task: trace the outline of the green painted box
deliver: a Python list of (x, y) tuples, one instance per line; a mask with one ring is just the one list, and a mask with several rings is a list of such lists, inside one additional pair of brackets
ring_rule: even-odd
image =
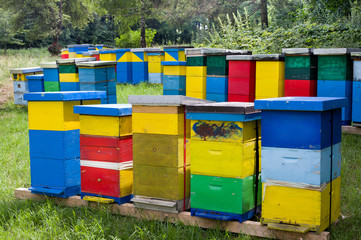
[(319, 56), (318, 57), (318, 80), (327, 80), (352, 81), (353, 77), (353, 68), (352, 70), (353, 65), (352, 61), (349, 55), (321, 55)]
[(227, 64), (226, 55), (222, 55), (224, 56), (207, 56), (207, 75), (211, 75), (224, 76), (228, 75), (228, 68)]
[(207, 57), (203, 56), (188, 56), (187, 59), (187, 66), (207, 66)]
[(285, 79), (294, 80), (317, 80), (317, 56), (311, 55), (307, 56), (286, 56), (285, 59)]
[[(191, 208), (202, 209), (227, 213), (242, 214), (246, 213), (254, 208), (255, 198), (256, 178), (255, 174), (242, 179), (218, 177), (192, 174), (191, 177)], [(259, 177), (258, 184), (257, 202), (260, 206), (262, 197), (262, 189)]]
[(60, 91), (60, 85), (58, 81), (44, 81), (44, 91), (47, 92), (55, 92)]

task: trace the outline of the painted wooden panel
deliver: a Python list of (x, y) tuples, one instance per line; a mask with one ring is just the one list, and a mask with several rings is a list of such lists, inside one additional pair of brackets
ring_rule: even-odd
[(95, 146), (81, 146), (80, 149), (80, 156), (82, 160), (92, 160), (110, 162), (125, 162), (132, 161), (133, 159), (133, 152), (132, 143), (131, 139), (124, 139), (126, 140), (122, 140), (122, 144), (120, 144), (118, 148), (111, 147)]
[(156, 134), (179, 135), (184, 135), (184, 114), (150, 113), (136, 113), (136, 112), (132, 114), (133, 120), (133, 133), (141, 133)]
[(206, 93), (204, 92), (188, 91), (186, 92), (186, 96), (200, 99), (206, 99)]
[(186, 91), (186, 76), (174, 75), (164, 75), (163, 78), (163, 90), (173, 90), (182, 91)]
[(59, 82), (59, 69), (57, 68), (45, 68), (43, 69), (44, 75), (44, 81), (52, 81)]
[(149, 82), (150, 83), (161, 84), (163, 81), (163, 73), (149, 73), (149, 78), (148, 76)]
[[(164, 167), (141, 165), (134, 165), (134, 195), (140, 195), (150, 197), (172, 200), (180, 200), (184, 198), (184, 167), (177, 168), (173, 167)], [(186, 192), (185, 196), (188, 197), (190, 196), (189, 190), (190, 184), (190, 168), (191, 167), (187, 166), (186, 171)]]
[(352, 61), (349, 55), (327, 55), (325, 56), (318, 56), (318, 80), (336, 80), (341, 81), (352, 80)]
[(148, 63), (148, 69), (149, 73), (162, 73), (163, 68), (161, 64), (156, 62), (152, 62)]
[(255, 79), (253, 78), (247, 78), (233, 77), (233, 76), (228, 78), (228, 94), (231, 95), (235, 95), (254, 96), (255, 94)]
[[(330, 182), (325, 188), (320, 191), (308, 189), (294, 188), (282, 186), (274, 186), (263, 183), (262, 186), (263, 190), (262, 217), (261, 221), (268, 223), (274, 222), (279, 223), (285, 223), (310, 227), (313, 231), (321, 232), (329, 226), (330, 192)], [(341, 183), (341, 177), (339, 177), (332, 182), (332, 195), (331, 222), (334, 222), (340, 215)]]
[(194, 92), (201, 93), (203, 97), (200, 99), (205, 99), (206, 93), (206, 88), (207, 78), (205, 77), (191, 77), (187, 76), (186, 81), (186, 96), (192, 97), (194, 97), (189, 94)]
[(64, 92), (67, 91), (80, 91), (80, 86), (79, 82), (61, 82), (59, 83), (60, 89), (60, 91)]
[(65, 73), (63, 74), (72, 73), (78, 73), (78, 69), (75, 64), (69, 64), (71, 65), (67, 64), (69, 65), (65, 64), (59, 64), (59, 73)]
[(100, 61), (116, 61), (116, 53), (101, 53), (100, 51)]
[(186, 66), (164, 66), (164, 75), (178, 75), (185, 76), (186, 74)]
[[(213, 76), (207, 76), (206, 83), (206, 90), (207, 94), (209, 93), (213, 94), (212, 93), (228, 95), (228, 77), (218, 76), (217, 77)], [(208, 99), (206, 100), (212, 100), (210, 99), (206, 98)]]
[(203, 66), (187, 66), (186, 69), (186, 74), (187, 78), (190, 77), (206, 77), (207, 75), (207, 67)]
[[(264, 183), (268, 179), (280, 181), (318, 185), (330, 182), (330, 178), (331, 164), (332, 166), (332, 181), (341, 175), (341, 142), (332, 146), (320, 150), (298, 149), (282, 148), (262, 147), (262, 180)], [(333, 155), (331, 160), (331, 147)]]
[(239, 78), (246, 79), (252, 79), (254, 82), (255, 76), (256, 62), (254, 61), (229, 61), (229, 77)]
[(85, 146), (95, 146), (110, 147), (117, 148), (121, 146), (123, 144), (122, 143), (131, 141), (132, 136), (118, 137), (95, 136), (93, 135), (80, 135), (80, 145)]
[(313, 97), (317, 96), (317, 80), (298, 80), (286, 79), (285, 82), (285, 91), (284, 96), (287, 97), (299, 96), (302, 97), (302, 96), (307, 97)]
[[(228, 178), (196, 175), (192, 174), (191, 177), (191, 208), (196, 208), (230, 213), (241, 214), (248, 212), (254, 208), (255, 198), (255, 188), (256, 180), (254, 175), (241, 179)], [(261, 204), (261, 184), (259, 184), (258, 195), (258, 203)]]
[(203, 56), (199, 56), (193, 57), (188, 56), (187, 59), (187, 66), (192, 66), (196, 67), (201, 66), (206, 66), (207, 64), (207, 57)]
[(44, 81), (44, 91), (47, 92), (53, 92), (60, 91), (60, 86), (59, 82), (51, 81)]
[(59, 76), (59, 81), (62, 82), (79, 82), (79, 74), (77, 73), (60, 73)]
[(285, 67), (284, 62), (274, 61), (256, 61), (256, 99), (260, 99), (280, 97), (284, 97), (284, 79)]
[(361, 81), (353, 81), (353, 88), (352, 107), (352, 121), (354, 122), (361, 123)]
[(29, 91), (28, 85), (28, 81), (13, 81), (13, 85), (14, 93), (24, 93)]
[(198, 120), (191, 120), (191, 140), (206, 141), (229, 142), (244, 142), (248, 141), (255, 140), (256, 136), (255, 127), (255, 121), (245, 122), (218, 121)]
[(359, 60), (354, 60), (353, 67), (353, 81), (361, 81), (361, 61)]
[(120, 117), (101, 116), (79, 115), (80, 123), (80, 134), (90, 135), (103, 136), (109, 136), (113, 137), (126, 136), (131, 135), (132, 131), (132, 116)]
[(173, 114), (184, 113), (185, 109), (184, 110), (184, 106), (147, 106), (137, 105), (133, 105), (132, 108), (132, 112), (135, 113), (151, 113), (155, 114), (159, 113), (166, 114)]
[(255, 96), (253, 95), (247, 96), (243, 95), (229, 94), (228, 95), (228, 102), (254, 102), (255, 98)]
[(221, 142), (193, 141), (192, 139), (190, 149), (192, 166), (191, 171), (192, 174), (213, 176), (242, 179), (251, 175), (255, 174), (256, 153), (255, 150), (255, 141), (244, 143)]
[[(180, 167), (184, 166), (184, 138), (180, 136), (168, 135), (150, 134), (134, 133), (133, 137), (134, 139), (133, 149), (134, 155), (134, 164), (139, 165), (164, 166), (162, 167)], [(189, 140), (187, 140), (186, 165), (190, 165), (190, 155)]]
[(228, 100), (228, 95), (224, 93), (208, 93), (207, 91), (206, 96), (206, 100), (217, 102), (227, 102)]
[(285, 78), (287, 79), (300, 80), (317, 80), (317, 56), (286, 56), (285, 59)]
[(76, 105), (81, 105), (80, 101), (69, 101), (65, 102), (49, 101), (30, 101), (28, 104), (28, 108), (29, 118), (28, 116), (29, 124), (29, 129), (34, 130), (56, 130), (60, 131), (69, 130), (79, 129), (79, 116), (73, 113), (73, 107)]

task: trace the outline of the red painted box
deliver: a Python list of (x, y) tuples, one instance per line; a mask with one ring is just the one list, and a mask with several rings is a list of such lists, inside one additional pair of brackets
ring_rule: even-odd
[(317, 80), (292, 80), (286, 79), (285, 82), (285, 97), (313, 97), (317, 96)]

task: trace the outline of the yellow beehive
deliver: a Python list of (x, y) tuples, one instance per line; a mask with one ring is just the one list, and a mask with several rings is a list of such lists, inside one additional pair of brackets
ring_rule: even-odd
[(112, 50), (107, 50), (106, 51), (102, 51), (98, 52), (100, 53), (99, 57), (100, 61), (116, 61), (116, 52)]
[[(275, 98), (284, 96), (285, 69), (284, 59), (283, 55), (271, 54), (270, 55), (255, 55), (256, 65), (256, 99)], [(261, 56), (261, 58), (257, 57)]]
[(62, 82), (79, 82), (79, 74), (77, 73), (60, 73), (59, 76), (59, 81)]
[[(299, 231), (300, 227), (304, 231), (310, 230), (319, 233), (325, 230), (329, 226), (330, 202), (330, 183), (317, 189), (308, 187), (302, 188), (282, 186), (283, 185), (272, 183), (262, 183), (263, 190), (262, 215), (261, 223), (266, 224), (272, 227), (272, 223), (293, 224), (291, 225), (287, 225), (288, 231)], [(331, 223), (335, 222), (340, 215), (341, 183), (341, 176), (332, 181), (331, 219)], [(281, 228), (284, 225), (277, 225)]]
[(163, 73), (163, 66), (161, 64), (162, 61), (164, 61), (164, 55), (161, 53), (160, 53), (157, 55), (149, 55), (152, 53), (148, 53), (148, 70), (149, 73)]
[[(28, 101), (28, 115), (29, 129), (34, 130), (48, 130), (63, 131), (70, 130), (79, 129), (79, 115), (73, 113), (73, 107), (76, 105), (81, 105), (81, 102), (79, 101)], [(94, 104), (100, 104), (100, 100), (83, 100), (82, 105)]]
[(168, 65), (164, 67), (164, 75), (171, 75), (182, 76), (186, 76), (186, 66), (179, 65), (175, 66), (172, 65)]
[(132, 134), (132, 116), (125, 116), (121, 117), (111, 116), (100, 116), (80, 115), (79, 117), (81, 125), (80, 126), (80, 134), (101, 136), (118, 137), (127, 136)]

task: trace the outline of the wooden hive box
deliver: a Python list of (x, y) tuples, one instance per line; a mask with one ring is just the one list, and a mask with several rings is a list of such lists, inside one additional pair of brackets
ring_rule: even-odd
[(132, 83), (132, 54), (129, 49), (118, 49), (114, 51), (116, 51), (117, 69), (117, 83)]
[[(189, 198), (189, 175), (190, 171), (189, 154), (185, 148), (189, 139), (189, 122), (185, 122), (184, 107), (187, 104), (204, 102), (204, 100), (197, 99), (181, 96), (129, 96), (129, 101), (133, 106), (133, 140), (134, 182), (134, 193), (136, 196), (134, 200), (136, 206), (151, 209), (156, 206), (165, 211), (179, 211), (188, 207)], [(164, 204), (159, 205), (158, 199)], [(169, 183), (165, 187), (164, 182)]]
[(38, 75), (33, 75), (27, 76), (28, 84), (28, 88), (29, 92), (44, 92), (44, 75), (42, 74), (36, 74)]
[(69, 58), (69, 49), (62, 49), (61, 52), (61, 59), (65, 59)]
[(35, 193), (45, 194), (50, 196), (67, 197), (80, 193), (80, 170), (79, 129), (79, 119), (78, 115), (73, 113), (73, 105), (100, 103), (100, 99), (105, 97), (105, 92), (56, 92), (42, 93), (28, 93), (23, 97), (30, 102), (28, 107), (30, 157), (31, 173), (31, 186), (30, 190)]
[(44, 76), (44, 90), (45, 92), (49, 92), (60, 91), (59, 72), (59, 68), (56, 62), (51, 62), (47, 63), (42, 63), (41, 66), (43, 68)]
[(152, 83), (157, 83), (159, 84), (163, 82), (163, 71), (164, 73), (163, 67), (161, 63), (162, 62), (164, 61), (164, 52), (159, 49), (148, 49), (146, 53), (148, 57), (148, 66), (149, 82)]
[[(73, 111), (80, 114), (80, 127), (81, 139), (80, 143), (81, 187), (81, 194), (82, 198), (87, 200), (101, 202), (105, 199), (121, 204), (130, 201), (133, 187), (133, 169), (131, 118), (132, 109), (130, 104), (108, 104), (106, 105), (97, 105), (75, 106)], [(105, 125), (107, 130), (103, 131)]]
[(193, 46), (166, 46), (165, 48), (164, 46), (165, 57), (164, 61), (174, 61), (172, 62), (181, 61), (186, 61), (186, 59), (185, 50), (188, 49), (193, 48)]
[[(255, 101), (255, 108), (262, 110), (262, 179), (263, 185), (262, 222), (271, 228), (305, 232), (314, 231), (321, 232), (339, 217), (340, 208), (341, 142), (341, 108), (346, 105), (347, 100), (343, 98), (297, 97), (286, 97)], [(332, 192), (333, 197), (329, 199)]]
[(353, 125), (360, 126), (361, 124), (361, 113), (360, 109), (361, 105), (361, 53), (357, 52), (353, 52), (351, 53), (351, 57), (353, 60), (353, 85), (352, 90), (353, 88), (352, 97), (352, 119)]
[(186, 62), (184, 61), (164, 61), (161, 63), (164, 69), (163, 82), (163, 95), (185, 95), (186, 93)]

